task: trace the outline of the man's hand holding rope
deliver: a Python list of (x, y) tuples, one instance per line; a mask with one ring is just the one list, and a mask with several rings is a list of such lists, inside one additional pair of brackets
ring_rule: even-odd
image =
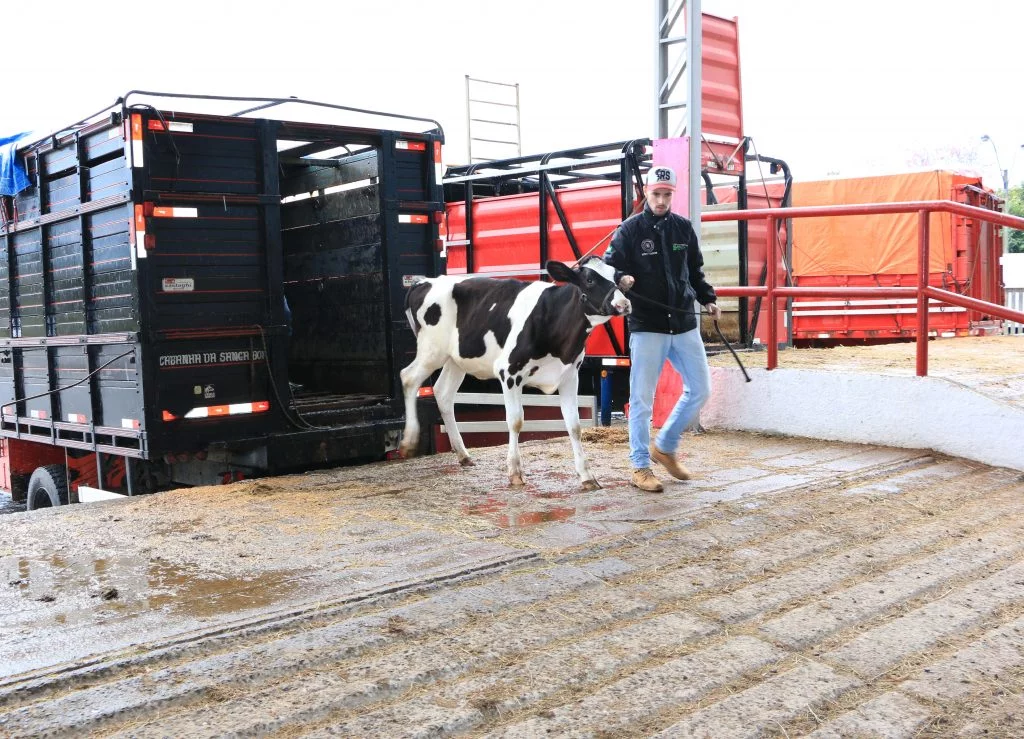
[[(628, 293), (635, 283), (635, 278), (630, 275), (623, 275), (620, 279), (618, 285), (621, 290)], [(719, 306), (715, 303), (710, 303), (704, 306), (704, 307), (712, 319), (716, 322), (721, 318), (722, 312)], [(662, 305), (653, 301), (645, 301), (658, 305)], [(668, 308), (667, 305), (662, 307)], [(644, 300), (641, 295), (641, 300)]]

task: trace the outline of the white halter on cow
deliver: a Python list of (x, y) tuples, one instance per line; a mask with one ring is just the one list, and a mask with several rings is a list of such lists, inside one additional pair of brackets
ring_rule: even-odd
[(508, 474), (511, 485), (524, 485), (517, 438), (524, 421), (522, 394), (524, 386), (537, 387), (547, 394), (558, 390), (562, 414), (572, 443), (575, 466), (585, 490), (600, 488), (583, 455), (577, 399), (578, 371), (584, 356), (585, 341), (593, 329), (616, 315), (629, 315), (631, 304), (614, 283), (614, 269), (592, 256), (573, 269), (558, 261), (547, 262), (548, 275), (566, 285), (535, 281), (447, 276), (423, 280), (412, 286), (406, 295), (406, 313), (417, 340), (416, 359), (401, 372), (407, 417), (401, 449), (403, 456), (415, 456), (419, 430), (416, 408), (417, 389), (436, 369), (442, 370), (434, 386), (434, 394), (452, 446), (462, 465), (472, 465), (454, 417), (454, 398), (467, 373), (481, 379), (498, 379), (501, 383), (509, 429)]

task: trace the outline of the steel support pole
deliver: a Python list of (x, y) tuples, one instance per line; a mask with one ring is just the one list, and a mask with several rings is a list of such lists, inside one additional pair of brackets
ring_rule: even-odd
[(611, 421), (612, 401), (612, 373), (608, 370), (602, 370), (601, 374), (600, 391), (600, 425), (605, 427), (610, 426)]
[(929, 274), (929, 241), (930, 213), (926, 210), (919, 210), (919, 243), (918, 266), (917, 324), (916, 361), (916, 375), (922, 377), (927, 376), (928, 360), (928, 307), (929, 299), (927, 293)]
[(470, 77), (467, 73), (465, 76), (466, 102), (466, 113), (467, 129), (466, 133), (467, 139), (467, 163), (473, 164), (472, 145), (471, 120), (470, 85)]
[(776, 250), (776, 240), (770, 236), (774, 233), (775, 217), (769, 216), (766, 220), (768, 239), (768, 246), (766, 255), (767, 265), (766, 279), (767, 297), (767, 345), (767, 369), (772, 370), (776, 368), (778, 363), (777, 313), (777, 296), (776, 292), (777, 284), (778, 257)]
[(697, 236), (701, 237), (701, 195), (702, 189), (701, 166), (701, 130), (702, 102), (701, 98), (702, 64), (702, 17), (700, 0), (686, 0), (686, 54), (688, 86), (687, 91), (687, 131), (689, 135), (688, 180), (688, 217)]

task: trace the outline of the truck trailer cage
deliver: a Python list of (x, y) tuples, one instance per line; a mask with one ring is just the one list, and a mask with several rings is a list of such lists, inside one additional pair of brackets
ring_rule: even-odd
[[(443, 132), (434, 120), (290, 98), (245, 98), (131, 91), (105, 110), (18, 149), (32, 185), (3, 203), (0, 249), (0, 437), (6, 439), (5, 474), (16, 498), (29, 494), (29, 506), (73, 501), (79, 465), (67, 456), (95, 455), (101, 485), (108, 461), (127, 468), (123, 487), (133, 493), (143, 467), (147, 480), (194, 484), (362, 458), (380, 458), (395, 445), (404, 414), (398, 371), (414, 355), (414, 337), (404, 318), (404, 287), (413, 276), (439, 273), (438, 227), (443, 211), (439, 178)], [(340, 112), (419, 122), (421, 130), (340, 125), (309, 119)], [(57, 465), (73, 469), (64, 486), (46, 498), (24, 480), (40, 469)], [(227, 115), (193, 111), (215, 105), (237, 107), (250, 107)], [(286, 119), (282, 106), (313, 108), (317, 113)], [(279, 119), (254, 117), (269, 110), (283, 113)], [(31, 455), (18, 448), (36, 444)]]

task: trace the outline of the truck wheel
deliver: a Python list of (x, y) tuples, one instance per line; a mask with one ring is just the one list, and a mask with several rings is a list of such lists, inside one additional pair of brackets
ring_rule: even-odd
[(33, 510), (48, 507), (54, 507), (69, 504), (69, 495), (66, 468), (62, 465), (47, 465), (38, 468), (33, 472), (28, 484), (27, 499), (27, 510)]

